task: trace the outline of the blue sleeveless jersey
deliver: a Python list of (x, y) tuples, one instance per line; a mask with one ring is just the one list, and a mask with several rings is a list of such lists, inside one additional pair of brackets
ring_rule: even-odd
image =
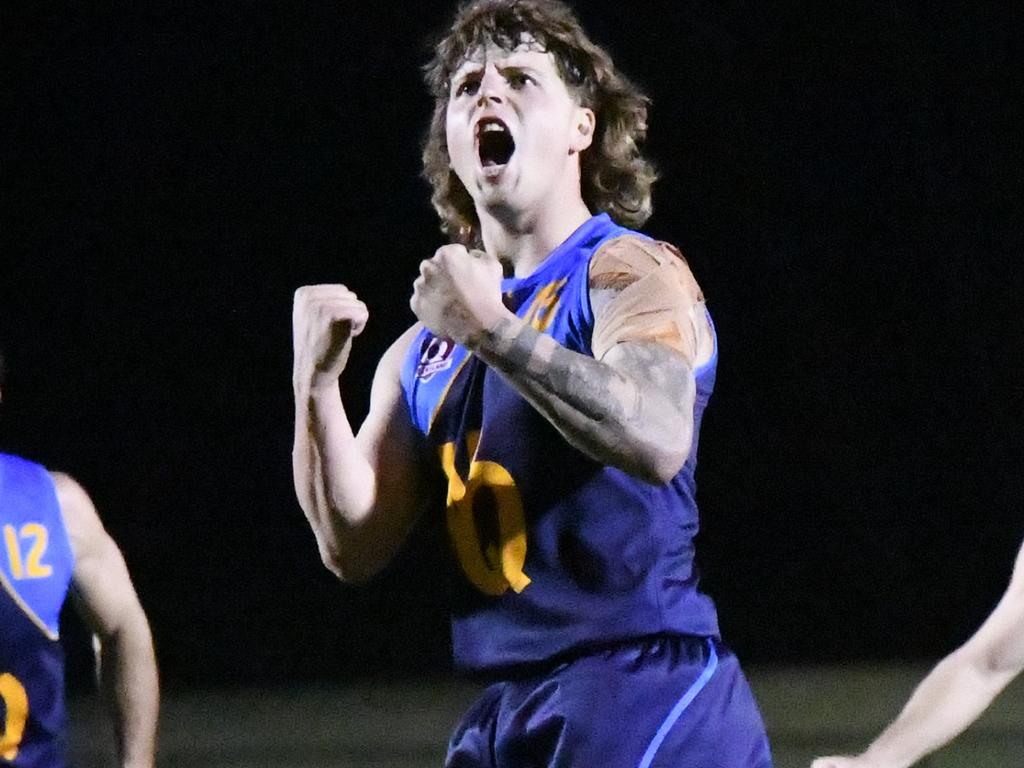
[[(540, 662), (587, 647), (655, 634), (718, 636), (717, 616), (712, 601), (699, 592), (693, 542), (698, 526), (694, 479), (699, 423), (714, 383), (716, 358), (696, 371), (697, 389), (693, 444), (684, 468), (665, 485), (650, 485), (620, 470), (597, 463), (574, 448), (501, 377), (465, 349), (424, 329), (413, 343), (402, 370), (402, 385), (413, 421), (438, 454), (448, 480), (447, 527), (462, 577), (456, 580), (452, 621), (455, 663), (466, 672), (491, 671)], [(506, 307), (572, 351), (590, 355), (594, 319), (589, 298), (588, 264), (599, 245), (619, 236), (639, 234), (618, 226), (602, 213), (585, 223), (528, 277), (504, 279), (502, 286)]]
[(73, 557), (52, 480), (45, 468), (14, 456), (0, 454), (0, 766), (20, 768), (60, 768), (65, 765), (64, 656), (58, 639), (59, 617), (71, 578)]

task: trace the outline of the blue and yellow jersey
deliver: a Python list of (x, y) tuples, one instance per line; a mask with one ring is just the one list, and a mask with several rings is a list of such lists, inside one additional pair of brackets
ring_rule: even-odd
[(58, 637), (60, 611), (65, 599), (72, 574), (73, 556), (51, 477), (44, 467), (14, 456), (0, 453), (0, 766), (19, 768), (59, 768), (64, 765), (64, 657)]
[[(540, 662), (583, 648), (652, 634), (718, 635), (715, 605), (698, 590), (693, 541), (699, 527), (695, 497), (696, 433), (714, 383), (717, 355), (695, 372), (697, 383), (693, 447), (684, 467), (673, 480), (663, 485), (650, 485), (620, 470), (597, 463), (574, 448), (496, 372), (455, 343), (423, 330), (414, 342), (403, 367), (402, 384), (413, 421), (436, 451), (448, 480), (447, 527), (461, 573), (452, 618), (455, 661), (465, 671), (487, 671)], [(572, 351), (590, 355), (594, 318), (590, 303), (588, 274), (591, 257), (604, 242), (632, 232), (615, 225), (606, 214), (587, 221), (527, 278), (503, 280), (506, 307)]]

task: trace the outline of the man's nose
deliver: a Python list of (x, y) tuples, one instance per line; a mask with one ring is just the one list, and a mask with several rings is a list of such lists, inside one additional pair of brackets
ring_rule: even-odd
[(489, 102), (495, 102), (500, 103), (504, 95), (504, 80), (498, 71), (492, 65), (485, 68), (480, 84), (478, 95), (478, 105), (483, 106)]

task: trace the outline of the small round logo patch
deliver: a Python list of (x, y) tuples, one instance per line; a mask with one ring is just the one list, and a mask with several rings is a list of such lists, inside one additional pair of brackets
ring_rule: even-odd
[(428, 381), (435, 375), (450, 368), (452, 364), (452, 356), (455, 346), (454, 342), (448, 338), (429, 336), (421, 346), (420, 357), (416, 372), (416, 378), (424, 382)]

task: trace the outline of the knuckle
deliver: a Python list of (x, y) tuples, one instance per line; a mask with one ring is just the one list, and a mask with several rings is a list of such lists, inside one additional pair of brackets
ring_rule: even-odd
[(466, 253), (466, 247), (460, 244), (448, 244), (441, 247), (435, 252), (434, 259), (440, 261), (446, 261), (453, 258), (457, 258)]

